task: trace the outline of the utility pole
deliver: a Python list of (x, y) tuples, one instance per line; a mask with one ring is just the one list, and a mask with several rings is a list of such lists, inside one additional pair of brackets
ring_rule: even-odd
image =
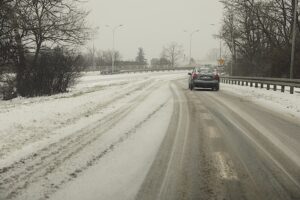
[(232, 34), (232, 59), (230, 72), (230, 76), (234, 75), (233, 74), (233, 67), (235, 60), (235, 47), (233, 33)]
[(222, 58), (222, 40), (220, 36), (220, 61)]
[(293, 79), (293, 75), (295, 60), (295, 53), (296, 43), (296, 39), (297, 27), (296, 29), (297, 23), (297, 12), (298, 4), (298, 0), (294, 0), (294, 8), (293, 25), (292, 42), (291, 58), (290, 75), (290, 79)]
[[(219, 46), (219, 60), (218, 58), (216, 59), (220, 61), (218, 61), (220, 66), (221, 66), (220, 62), (222, 59), (222, 42), (221, 33), (217, 34), (219, 33), (217, 33), (213, 35), (214, 37), (215, 38), (220, 40), (219, 43), (220, 43)], [(216, 26), (216, 24), (209, 24), (212, 26)]]
[(230, 76), (234, 75), (233, 74), (233, 67), (235, 62), (236, 56), (235, 48), (234, 35), (234, 16), (235, 15), (231, 14), (231, 38), (232, 42), (231, 40), (232, 46), (232, 59), (230, 71)]

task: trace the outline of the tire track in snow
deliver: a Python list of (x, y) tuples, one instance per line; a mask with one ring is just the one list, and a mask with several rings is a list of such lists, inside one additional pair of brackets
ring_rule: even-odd
[[(126, 94), (130, 94), (135, 92), (139, 92), (143, 88), (151, 86), (151, 82), (149, 80), (140, 82), (136, 85), (131, 85), (122, 90), (115, 95), (107, 101), (94, 104), (94, 102), (91, 107), (87, 109), (83, 109), (84, 111), (77, 114), (68, 118), (64, 121), (59, 120), (60, 122), (55, 127), (51, 127), (51, 130), (46, 129), (43, 127), (23, 127), (18, 131), (31, 132), (35, 133), (25, 140), (20, 140), (22, 141), (14, 140), (12, 143), (11, 135), (7, 135), (2, 138), (2, 143), (6, 145), (0, 146), (0, 160), (4, 156), (11, 152), (15, 149), (25, 145), (31, 142), (37, 141), (44, 138), (46, 135), (55, 133), (61, 129), (74, 124), (84, 117), (91, 116), (98, 113), (102, 109), (114, 103), (118, 102), (123, 99)], [(89, 103), (81, 105), (81, 107), (84, 107)], [(97, 90), (93, 91), (97, 93)], [(78, 110), (82, 110), (79, 107)], [(1, 168), (0, 171), (1, 174)], [(65, 97), (60, 97), (63, 98)]]
[[(8, 167), (0, 169), (0, 199), (4, 198), (7, 199), (12, 199), (21, 194), (23, 190), (30, 186), (30, 184), (38, 181), (47, 175), (52, 173), (67, 160), (71, 159), (75, 155), (87, 146), (94, 142), (121, 120), (134, 108), (150, 95), (154, 91), (162, 85), (160, 81), (156, 83), (147, 90), (142, 91), (135, 100), (129, 104), (125, 105), (120, 109), (105, 118), (106, 119), (99, 120), (97, 124), (82, 131), (80, 131), (70, 136), (63, 139), (57, 143), (49, 145), (49, 146), (22, 160)], [(118, 143), (116, 143), (97, 157), (99, 159)], [(76, 178), (74, 174), (81, 172), (77, 169), (71, 174), (72, 178)], [(63, 180), (64, 183), (71, 180)], [(101, 128), (100, 132), (97, 130)], [(123, 137), (119, 142), (124, 139)], [(93, 160), (89, 163), (92, 164)]]

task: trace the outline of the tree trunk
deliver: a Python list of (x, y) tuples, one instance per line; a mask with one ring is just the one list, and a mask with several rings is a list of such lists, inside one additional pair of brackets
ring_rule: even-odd
[(27, 91), (26, 90), (27, 85), (26, 82), (26, 63), (24, 47), (22, 43), (22, 39), (20, 34), (18, 30), (18, 23), (17, 18), (13, 10), (12, 12), (13, 28), (14, 32), (14, 36), (17, 46), (17, 53), (18, 57), (17, 70), (16, 80), (17, 84), (16, 83), (17, 91), (21, 96), (25, 96)]

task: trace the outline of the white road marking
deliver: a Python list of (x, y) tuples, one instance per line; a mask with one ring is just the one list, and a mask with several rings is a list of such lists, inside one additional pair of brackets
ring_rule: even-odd
[(188, 127), (189, 121), (189, 115), (185, 116), (186, 118), (187, 116), (185, 123), (183, 119), (184, 109), (183, 105), (185, 105), (186, 101), (185, 97), (177, 91), (174, 85), (175, 84), (171, 84), (171, 87), (179, 99), (185, 99), (182, 101), (183, 100), (176, 101), (182, 103), (179, 103), (179, 117), (178, 121), (179, 123), (178, 128), (176, 132), (171, 154), (170, 159), (168, 162), (168, 164), (166, 172), (164, 176), (160, 190), (158, 194), (158, 199), (161, 199), (163, 193), (166, 188), (169, 188), (167, 187), (168, 183), (168, 180), (167, 182), (168, 177), (172, 176), (172, 173), (174, 173), (171, 166), (173, 162), (173, 161), (177, 155), (175, 150), (179, 141), (178, 138), (181, 133), (183, 125), (185, 133), (184, 131), (185, 136), (184, 141), (182, 148), (182, 152), (180, 162), (181, 165), (183, 161), (184, 151), (186, 145), (189, 129), (189, 125)]

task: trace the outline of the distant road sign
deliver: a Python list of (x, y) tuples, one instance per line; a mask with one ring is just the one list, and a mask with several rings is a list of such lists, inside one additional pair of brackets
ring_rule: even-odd
[(219, 59), (218, 62), (219, 65), (224, 65), (225, 64), (225, 60), (223, 59)]

